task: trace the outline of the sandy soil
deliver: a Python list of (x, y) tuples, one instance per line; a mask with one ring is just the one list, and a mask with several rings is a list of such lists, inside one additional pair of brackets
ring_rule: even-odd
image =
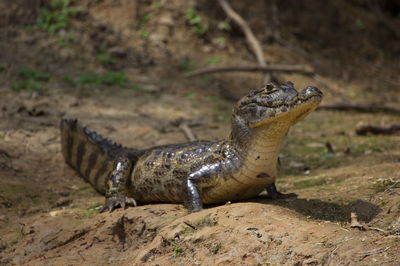
[[(223, 64), (236, 64), (253, 60), (239, 37), (211, 30), (207, 37), (200, 38), (193, 33), (182, 15), (192, 2), (171, 1), (171, 6), (154, 7), (148, 3), (111, 5), (109, 1), (83, 1), (86, 13), (72, 21), (69, 31), (79, 36), (78, 41), (66, 47), (57, 45), (57, 37), (38, 30), (28, 30), (20, 26), (1, 26), (0, 49), (12, 52), (2, 57), (0, 76), (3, 81), (0, 90), (0, 265), (7, 265), (321, 265), (400, 265), (400, 135), (357, 136), (354, 130), (361, 124), (387, 125), (400, 123), (400, 117), (395, 114), (318, 111), (292, 129), (281, 155), (283, 169), (277, 185), (284, 192), (296, 192), (298, 199), (272, 200), (261, 194), (258, 198), (244, 202), (228, 202), (222, 206), (208, 206), (204, 211), (188, 215), (182, 204), (152, 204), (101, 214), (97, 211), (105, 200), (64, 163), (60, 150), (59, 122), (62, 117), (76, 117), (91, 128), (126, 146), (141, 148), (188, 141), (177, 125), (182, 120), (188, 121), (197, 139), (215, 140), (226, 137), (229, 127), (229, 115), (235, 98), (258, 84), (261, 78), (258, 74), (220, 74), (214, 77), (187, 79), (183, 78), (181, 59), (189, 55), (200, 65), (202, 56), (220, 56)], [(338, 85), (334, 88), (323, 86), (311, 77), (294, 74), (277, 74), (278, 80), (293, 80), (297, 87), (314, 84), (325, 92), (324, 104), (341, 102), (344, 96), (351, 102), (383, 104), (398, 108), (399, 98), (395, 63), (393, 58), (382, 56), (363, 58), (352, 65), (345, 52), (350, 47), (343, 47), (337, 61), (332, 60), (332, 51), (322, 49), (303, 57), (289, 47), (274, 44), (266, 47), (266, 56), (273, 62), (314, 62), (326, 79)], [(59, 81), (63, 75), (78, 75), (82, 69), (94, 71), (125, 70), (129, 82), (141, 87), (85, 86), (70, 87)], [(50, 80), (43, 83), (46, 88), (32, 91), (11, 89), (14, 80), (18, 80), (17, 66), (24, 64), (24, 58), (29, 58), (30, 66), (51, 72)], [(127, 55), (111, 66), (100, 65), (96, 60), (97, 46), (100, 42), (106, 45), (123, 49)], [(375, 55), (383, 52), (372, 42), (359, 50), (361, 55)], [(211, 40), (223, 34), (229, 42), (221, 48)], [(141, 26), (151, 33), (149, 39), (137, 39)], [(146, 14), (152, 14), (152, 22), (143, 26), (138, 21)], [(359, 227), (351, 227), (351, 212), (358, 216)], [(379, 71), (366, 61), (377, 59)], [(303, 50), (314, 49), (319, 45), (313, 42)], [(335, 65), (338, 61), (348, 63), (345, 68)], [(136, 10), (131, 21), (129, 10)], [(171, 18), (177, 22), (172, 31)], [(373, 21), (367, 20), (373, 33)], [(249, 19), (255, 27), (259, 22)], [(353, 9), (346, 9), (347, 14), (352, 14)], [(283, 12), (282, 19), (291, 14)], [(362, 38), (362, 34), (348, 38)]]
[[(400, 201), (399, 190), (394, 183), (383, 185), (383, 191), (377, 193), (376, 186), (388, 180), (399, 180), (398, 163), (399, 147), (381, 152), (370, 152), (354, 158), (341, 158), (341, 165), (327, 169), (312, 169), (310, 175), (299, 174), (286, 176), (280, 184), (284, 190), (299, 193), (299, 199), (274, 201), (261, 197), (252, 201), (211, 207), (199, 213), (187, 215), (183, 205), (163, 204), (147, 205), (98, 215), (97, 210), (104, 200), (64, 164), (60, 152), (58, 122), (61, 116), (78, 116), (92, 127), (126, 145), (140, 147), (171, 142), (183, 142), (185, 138), (178, 128), (163, 120), (168, 109), (168, 122), (182, 117), (179, 111), (182, 106), (172, 105), (168, 108), (153, 108), (147, 119), (139, 119), (137, 112), (138, 105), (132, 104), (135, 93), (129, 92), (131, 97), (116, 97), (104, 108), (103, 99), (80, 99), (67, 95), (51, 95), (34, 99), (29, 96), (2, 89), (2, 93), (10, 104), (2, 102), (5, 115), (2, 119), (1, 170), (1, 216), (3, 263), (36, 265), (51, 264), (111, 264), (126, 265), (146, 263), (163, 265), (168, 264), (269, 264), (275, 265), (288, 264), (356, 264), (373, 265), (378, 262), (394, 266), (399, 258)], [(199, 138), (222, 138), (230, 125), (216, 126), (207, 116), (195, 115), (186, 119), (205, 117), (205, 125), (194, 129)], [(332, 115), (321, 111), (299, 126), (292, 134), (295, 139), (325, 115)], [(357, 212), (361, 223), (368, 223), (367, 231), (350, 228), (348, 221), (350, 212)], [(162, 95), (154, 105), (169, 105), (173, 95)], [(311, 141), (304, 145), (312, 146), (321, 143), (317, 135), (312, 134)], [(293, 166), (295, 161), (287, 154), (283, 161)], [(399, 137), (386, 137), (389, 141), (396, 142)]]

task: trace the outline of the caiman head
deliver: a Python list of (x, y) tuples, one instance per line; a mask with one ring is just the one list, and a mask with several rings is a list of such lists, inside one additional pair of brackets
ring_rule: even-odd
[(232, 115), (232, 137), (240, 137), (261, 128), (272, 129), (276, 131), (280, 129), (286, 133), (290, 126), (305, 118), (310, 113), (315, 110), (322, 99), (323, 94), (318, 88), (310, 86), (299, 92), (293, 86), (293, 82), (287, 82), (281, 85), (273, 84), (269, 84), (262, 88), (253, 90), (247, 95), (240, 99), (234, 108)]

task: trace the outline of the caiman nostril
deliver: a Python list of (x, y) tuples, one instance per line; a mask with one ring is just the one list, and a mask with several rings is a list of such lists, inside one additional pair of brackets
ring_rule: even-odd
[(305, 88), (301, 93), (302, 94), (305, 96), (315, 95), (322, 96), (323, 94), (318, 88), (311, 86), (309, 86)]

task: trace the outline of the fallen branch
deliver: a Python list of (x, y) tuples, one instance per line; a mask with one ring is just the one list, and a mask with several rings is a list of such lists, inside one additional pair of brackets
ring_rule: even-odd
[(384, 248), (379, 248), (371, 250), (364, 252), (358, 252), (358, 256), (363, 257), (370, 256), (376, 254), (382, 253), (387, 251), (390, 248), (388, 247)]
[(374, 227), (369, 227), (368, 225), (367, 229), (370, 230), (372, 230), (380, 232), (384, 232), (382, 233), (386, 232), (386, 231), (380, 228)]
[(392, 107), (379, 106), (375, 104), (364, 105), (352, 104), (336, 104), (332, 105), (323, 105), (318, 107), (317, 110), (326, 110), (347, 111), (355, 111), (365, 113), (384, 113), (400, 115), (400, 111), (399, 109), (391, 108)]
[(237, 13), (236, 13), (226, 0), (218, 0), (219, 3), (222, 8), (229, 18), (230, 18), (235, 22), (237, 23), (244, 33), (247, 41), (250, 46), (251, 49), (255, 55), (258, 63), (261, 66), (266, 66), (266, 65), (263, 54), (262, 48), (257, 39), (248, 25), (244, 19)]
[[(267, 65), (265, 61), (263, 52), (262, 47), (249, 26), (248, 25), (246, 21), (236, 12), (233, 9), (226, 0), (218, 0), (219, 3), (222, 8), (228, 17), (232, 19), (241, 29), (245, 35), (247, 41), (251, 49), (256, 57), (258, 64), (262, 67), (268, 66)], [(269, 82), (271, 78), (268, 74), (265, 77), (265, 82)]]
[(398, 132), (400, 132), (400, 125), (381, 126), (365, 125), (367, 126), (362, 126), (356, 129), (356, 134), (359, 135), (366, 135), (370, 134), (377, 135), (381, 134), (386, 135), (390, 135), (395, 134)]
[(291, 73), (295, 72), (307, 74), (312, 74), (314, 73), (312, 68), (306, 65), (269, 65), (267, 66), (237, 66), (215, 67), (205, 68), (193, 71), (185, 75), (185, 77), (191, 77), (195, 76), (221, 72), (272, 72), (274, 71)]
[(187, 124), (183, 124), (179, 125), (179, 127), (182, 131), (186, 137), (189, 141), (195, 141), (196, 139), (196, 138)]
[(197, 230), (197, 228), (193, 225), (186, 221), (183, 221), (183, 223), (194, 230)]

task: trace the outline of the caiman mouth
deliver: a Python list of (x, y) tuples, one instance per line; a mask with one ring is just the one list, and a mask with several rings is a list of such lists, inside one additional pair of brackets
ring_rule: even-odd
[(285, 116), (293, 124), (301, 120), (316, 108), (322, 99), (323, 94), (318, 88), (310, 86), (299, 92), (293, 87), (293, 83), (287, 82), (281, 85), (273, 84), (269, 84), (262, 88), (254, 90), (240, 100), (237, 105), (237, 114), (244, 116), (251, 126), (255, 127), (272, 121), (276, 118)]

